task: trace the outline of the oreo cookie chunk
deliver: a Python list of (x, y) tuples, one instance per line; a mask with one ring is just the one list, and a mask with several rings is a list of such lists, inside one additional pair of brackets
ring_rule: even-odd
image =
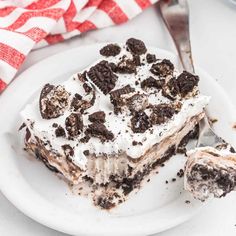
[(125, 74), (129, 74), (136, 73), (136, 63), (138, 62), (130, 59), (124, 58), (117, 64), (116, 68), (116, 72), (118, 73)]
[(163, 86), (162, 95), (170, 99), (174, 100), (178, 95), (182, 97), (186, 97), (189, 93), (193, 92), (194, 88), (198, 86), (199, 78), (199, 77), (190, 73), (186, 71), (184, 71), (176, 78), (172, 78)]
[(106, 128), (106, 127), (103, 123), (95, 122), (91, 124), (89, 124), (87, 130), (86, 128), (85, 134), (90, 137), (94, 137), (99, 138), (102, 142), (109, 141), (113, 140), (114, 138), (114, 134)]
[(147, 49), (143, 41), (133, 38), (131, 38), (127, 40), (126, 44), (128, 48), (131, 52), (131, 53), (141, 55), (146, 53), (147, 51)]
[(95, 112), (89, 115), (88, 119), (90, 120), (88, 121), (95, 122), (103, 123), (105, 122), (105, 118), (106, 114), (102, 111), (99, 111)]
[(88, 82), (84, 82), (83, 84), (83, 88), (86, 93), (91, 93), (93, 89), (89, 83)]
[(116, 44), (109, 44), (105, 46), (100, 50), (100, 54), (106, 57), (115, 56), (119, 54), (121, 50), (120, 46)]
[(165, 82), (165, 80), (163, 79), (158, 79), (158, 80), (154, 78), (151, 75), (150, 77), (146, 79), (141, 82), (141, 88), (145, 90), (148, 88), (154, 88), (159, 90), (161, 89)]
[(135, 113), (134, 113), (132, 118), (131, 119), (131, 128), (134, 133), (143, 133), (152, 126), (151, 125), (149, 118), (146, 114), (145, 112), (137, 112)]
[(85, 110), (93, 106), (96, 98), (95, 91), (93, 90), (89, 92), (91, 93), (83, 97), (79, 94), (77, 93), (75, 94), (72, 100), (71, 105), (70, 107), (72, 111), (77, 112), (83, 113)]
[(81, 75), (81, 73), (77, 74), (78, 78), (79, 81), (83, 82), (83, 83), (87, 81), (87, 76), (86, 78), (87, 72), (88, 71), (84, 71)]
[(90, 68), (91, 69), (87, 72), (88, 76), (93, 83), (106, 95), (107, 94), (114, 88), (117, 80), (117, 75), (114, 74), (110, 67), (108, 62), (104, 60), (94, 66)]
[(64, 113), (68, 106), (69, 93), (66, 91), (64, 87), (60, 85), (56, 86), (48, 84), (46, 84), (43, 88), (41, 92), (39, 101), (40, 111), (41, 115), (43, 119), (49, 119), (56, 118), (64, 114)]
[(115, 90), (110, 93), (110, 100), (114, 107), (114, 113), (117, 114), (121, 112), (122, 108), (122, 106), (126, 105), (127, 100), (130, 96), (123, 97), (125, 96), (123, 95), (127, 95), (134, 92), (136, 90), (129, 85), (127, 85), (123, 87), (123, 88)]
[(82, 117), (80, 113), (72, 113), (66, 118), (65, 125), (65, 126), (70, 138), (73, 138), (79, 135), (83, 129), (83, 121)]
[(177, 82), (179, 90), (180, 93), (182, 97), (184, 97), (188, 94), (193, 91), (194, 87), (198, 86), (199, 81), (199, 77), (190, 73), (186, 71), (183, 71), (177, 78)]
[(152, 107), (152, 112), (150, 116), (150, 119), (152, 124), (155, 125), (163, 124), (164, 123), (172, 117), (176, 112), (175, 107), (174, 109), (171, 105), (165, 104), (160, 104)]
[(162, 95), (172, 100), (175, 100), (178, 95), (180, 91), (179, 92), (179, 87), (177, 81), (175, 77), (171, 78), (167, 83), (165, 83), (162, 89)]
[(153, 64), (150, 70), (153, 74), (161, 77), (165, 77), (169, 75), (173, 75), (174, 70), (174, 66), (169, 60), (165, 59), (160, 62)]
[(136, 94), (134, 95), (128, 99), (127, 100), (127, 105), (128, 107), (131, 112), (137, 112), (145, 110), (148, 106), (149, 105), (148, 100), (148, 99), (147, 95), (143, 94)]

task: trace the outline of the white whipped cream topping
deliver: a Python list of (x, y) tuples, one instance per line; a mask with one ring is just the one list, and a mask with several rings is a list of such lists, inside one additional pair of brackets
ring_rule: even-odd
[[(38, 98), (30, 104), (25, 107), (21, 114), (23, 120), (34, 135), (45, 141), (49, 140), (53, 149), (60, 153), (63, 153), (61, 146), (67, 144), (74, 148), (75, 155), (73, 159), (74, 163), (84, 170), (86, 167), (87, 159), (83, 152), (85, 150), (89, 150), (90, 153), (95, 153), (97, 156), (103, 153), (110, 154), (118, 154), (118, 151), (125, 152), (132, 158), (138, 158), (141, 156), (150, 148), (155, 144), (178, 131), (190, 118), (202, 112), (204, 108), (209, 102), (209, 96), (198, 95), (181, 101), (182, 107), (179, 113), (175, 114), (167, 123), (159, 125), (154, 125), (152, 128), (153, 132), (147, 131), (143, 133), (134, 133), (130, 127), (130, 120), (131, 116), (127, 116), (124, 114), (115, 115), (113, 112), (113, 106), (110, 101), (110, 96), (97, 91), (95, 105), (85, 111), (90, 114), (97, 111), (104, 111), (106, 114), (106, 119), (105, 126), (114, 134), (115, 140), (103, 143), (97, 138), (92, 138), (86, 143), (82, 143), (77, 141), (84, 136), (82, 134), (74, 140), (69, 140), (63, 137), (55, 138), (55, 128), (51, 127), (55, 122), (65, 128), (65, 120), (72, 112), (68, 110), (61, 116), (57, 118), (48, 120), (42, 119), (39, 109), (39, 98)], [(118, 74), (118, 79), (114, 90), (121, 88), (128, 84), (133, 87), (138, 91), (145, 93), (141, 88), (140, 85), (134, 85), (138, 78), (142, 81), (150, 77), (159, 78), (150, 72), (151, 64), (144, 63), (146, 64), (137, 68), (137, 74)], [(76, 74), (62, 84), (70, 94), (70, 99), (72, 99), (74, 94), (78, 93), (83, 96), (85, 93), (81, 82), (77, 79), (78, 75)], [(162, 103), (170, 103), (170, 100), (162, 96), (161, 92), (151, 94), (147, 94), (150, 103), (154, 105)], [(117, 63), (120, 57), (124, 55), (131, 58), (131, 54), (123, 48), (120, 54), (116, 57), (102, 58), (111, 62)], [(84, 128), (90, 123), (88, 120), (88, 115), (83, 115)], [(143, 144), (134, 146), (133, 147), (132, 143), (134, 140)], [(143, 61), (146, 55), (142, 55), (141, 58)], [(32, 122), (34, 123), (33, 127), (29, 126)], [(90, 66), (84, 70), (88, 70), (91, 66)], [(175, 75), (179, 74), (176, 70)]]

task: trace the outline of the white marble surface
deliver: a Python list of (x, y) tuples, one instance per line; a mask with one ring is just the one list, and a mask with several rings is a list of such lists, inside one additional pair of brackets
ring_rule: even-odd
[[(235, 23), (236, 21), (236, 7), (228, 3), (230, 1), (224, 0), (190, 0), (191, 20), (191, 33), (193, 53), (195, 62), (211, 74), (222, 86), (228, 93), (234, 104), (236, 105), (236, 31)], [(59, 52), (75, 47), (96, 42), (115, 41), (122, 41), (131, 36), (143, 39), (147, 44), (170, 50), (175, 50), (172, 42), (160, 19), (157, 9), (152, 7), (136, 18), (124, 25), (114, 27), (98, 31), (94, 31), (60, 44), (35, 51), (30, 54), (21, 70), (22, 71), (42, 59)], [(191, 220), (175, 228), (169, 230), (157, 235), (166, 236), (186, 235), (197, 236), (219, 236), (223, 235), (227, 236), (236, 235), (236, 193), (231, 193), (226, 198), (214, 201), (209, 204), (208, 208), (202, 211)], [(60, 233), (40, 225), (22, 214), (8, 202), (4, 196), (0, 194), (0, 235), (3, 236), (32, 236), (65, 236), (65, 234)], [(236, 136), (236, 130), (234, 131)]]

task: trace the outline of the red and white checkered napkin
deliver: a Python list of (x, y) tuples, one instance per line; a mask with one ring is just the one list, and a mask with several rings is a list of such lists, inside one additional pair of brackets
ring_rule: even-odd
[(101, 28), (125, 22), (137, 15), (143, 10), (158, 0), (14, 0), (6, 1), (0, 0), (0, 94), (6, 87), (9, 84), (31, 50), (36, 47), (41, 47), (50, 44), (56, 43), (80, 34), (89, 30)]

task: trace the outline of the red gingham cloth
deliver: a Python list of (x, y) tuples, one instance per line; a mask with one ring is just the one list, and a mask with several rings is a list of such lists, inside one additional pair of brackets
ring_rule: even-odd
[(48, 45), (62, 41), (90, 30), (106, 27), (111, 25), (124, 23), (138, 14), (143, 10), (159, 0), (36, 0), (0, 0), (0, 94), (11, 81), (29, 53), (32, 49)]

